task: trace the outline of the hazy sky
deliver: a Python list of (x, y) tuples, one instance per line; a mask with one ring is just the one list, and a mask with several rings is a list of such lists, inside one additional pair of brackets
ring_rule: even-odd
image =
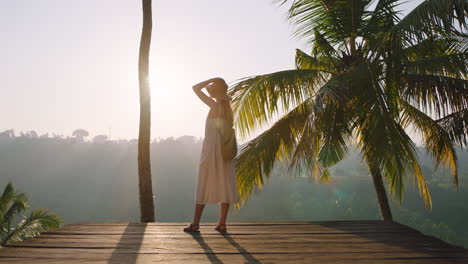
[[(138, 137), (139, 103), (137, 62), (142, 20), (141, 0), (0, 0), (0, 57), (2, 62), (0, 66), (0, 130), (13, 129), (18, 131), (36, 130), (39, 134), (52, 133), (68, 136), (77, 128), (88, 130), (92, 135), (112, 133), (112, 139)], [(151, 48), (150, 66), (152, 93), (152, 137), (163, 137), (189, 135), (202, 136), (208, 107), (199, 101), (191, 89), (192, 84), (213, 77), (222, 77), (231, 82), (244, 77), (293, 68), (295, 48), (309, 49), (300, 41), (292, 38), (293, 28), (287, 23), (283, 10), (272, 4), (272, 0), (185, 0), (173, 1), (153, 0), (153, 40)], [(401, 8), (409, 10), (422, 0), (412, 0)]]

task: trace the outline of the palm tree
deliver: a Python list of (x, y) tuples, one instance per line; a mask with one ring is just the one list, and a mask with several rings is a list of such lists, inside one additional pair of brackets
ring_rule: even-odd
[[(38, 209), (31, 212), (28, 217), (21, 215), (30, 207), (25, 193), (17, 193), (10, 181), (6, 186), (0, 198), (0, 246), (6, 246), (11, 243), (18, 242), (37, 236), (42, 232), (50, 230), (59, 227), (62, 221), (58, 215), (49, 213), (44, 209)], [(15, 216), (19, 216), (21, 219), (17, 225), (15, 221)]]
[(288, 18), (296, 27), (295, 36), (307, 39), (313, 49), (310, 55), (297, 49), (296, 58), (296, 69), (242, 79), (231, 88), (236, 125), (244, 138), (276, 117), (280, 117), (270, 128), (246, 144), (236, 160), (238, 187), (242, 203), (246, 201), (253, 190), (262, 187), (278, 160), (292, 168), (309, 173), (317, 180), (325, 182), (331, 180), (327, 168), (337, 163), (345, 157), (350, 147), (356, 147), (370, 170), (377, 196), (381, 215), (384, 220), (393, 220), (383, 180), (392, 196), (401, 202), (406, 177), (411, 174), (428, 208), (432, 206), (431, 197), (417, 158), (416, 145), (407, 133), (410, 128), (423, 140), (425, 148), (431, 153), (436, 163), (451, 168), (454, 184), (458, 185), (457, 160), (454, 145), (458, 143), (465, 146), (468, 123), (468, 105), (467, 74), (468, 40), (462, 31), (467, 29), (466, 17), (468, 10), (465, 0), (426, 0), (401, 19), (395, 8), (402, 0), (350, 0), (346, 1), (324, 0), (283, 0), (280, 5), (292, 2), (288, 12)]
[(139, 79), (140, 101), (140, 120), (138, 146), (138, 163), (139, 185), (140, 213), (141, 222), (154, 222), (154, 206), (152, 186), (152, 180), (150, 158), (150, 145), (151, 123), (151, 103), (149, 77), (149, 54), (151, 41), (152, 25), (152, 0), (142, 0), (143, 18), (143, 26), (140, 45), (139, 58)]

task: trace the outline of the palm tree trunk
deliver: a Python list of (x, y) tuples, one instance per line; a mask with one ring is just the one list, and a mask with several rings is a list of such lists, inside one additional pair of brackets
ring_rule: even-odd
[(351, 56), (354, 60), (356, 57), (356, 38), (354, 34), (353, 34), (351, 38), (350, 39), (350, 48)]
[(386, 192), (383, 182), (382, 176), (379, 170), (377, 169), (372, 169), (373, 168), (370, 169), (373, 180), (375, 190), (377, 195), (379, 207), (381, 215), (382, 220), (387, 221), (393, 221), (393, 219)]
[(143, 16), (143, 24), (139, 54), (139, 80), (140, 102), (140, 120), (138, 144), (138, 163), (139, 185), (140, 213), (141, 222), (154, 222), (154, 206), (152, 186), (152, 180), (150, 158), (150, 146), (151, 124), (151, 104), (150, 95), (149, 72), (149, 54), (151, 41), (152, 23), (152, 0), (142, 0)]

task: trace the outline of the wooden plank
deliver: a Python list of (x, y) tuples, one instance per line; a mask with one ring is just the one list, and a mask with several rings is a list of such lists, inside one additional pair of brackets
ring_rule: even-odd
[[(312, 245), (309, 243), (286, 243), (276, 242), (259, 244), (255, 243), (245, 243), (241, 245), (243, 249), (253, 253), (263, 254), (272, 253), (321, 253), (319, 252), (334, 253), (359, 252), (361, 253), (378, 252), (389, 253), (398, 252), (402, 253), (417, 252), (431, 252), (435, 254), (441, 253), (451, 253), (462, 252), (458, 250), (446, 248), (441, 249), (437, 247), (433, 247), (429, 245), (419, 246), (410, 245), (401, 247), (395, 245), (351, 243), (346, 244), (338, 243), (333, 243)], [(177, 243), (171, 243), (165, 242), (139, 245), (137, 244), (128, 244), (94, 243), (87, 244), (79, 243), (51, 243), (43, 244), (34, 242), (25, 244), (21, 247), (48, 248), (72, 248), (95, 249), (121, 249), (128, 253), (138, 253), (145, 254), (154, 252), (159, 253), (177, 253), (198, 254), (205, 253), (207, 249), (211, 250), (216, 253), (235, 253), (239, 250), (228, 242), (222, 243), (212, 243), (207, 246), (201, 245), (194, 240), (193, 242)]]
[[(300, 225), (293, 228), (289, 226), (257, 226), (253, 227), (249, 226), (228, 226), (229, 232), (239, 234), (246, 233), (250, 234), (253, 232), (257, 234), (294, 234), (301, 233), (305, 234), (322, 233), (405, 233), (418, 232), (407, 227), (392, 226), (384, 227), (367, 226), (361, 227), (335, 228), (312, 225)], [(178, 233), (182, 232), (183, 226), (173, 226), (149, 227), (127, 226), (128, 227), (120, 226), (102, 227), (92, 226), (88, 227), (84, 226), (76, 227), (78, 226), (67, 226), (52, 232), (47, 232), (43, 234), (49, 234), (53, 233), (58, 234), (81, 234), (85, 235), (98, 234), (143, 234), (161, 234)], [(205, 226), (201, 226), (201, 231), (205, 233), (217, 233), (213, 228)]]
[[(298, 225), (317, 226), (330, 226), (328, 227), (337, 226), (347, 227), (358, 226), (394, 226), (407, 227), (396, 222), (380, 221), (359, 221), (349, 222), (341, 221), (339, 222), (276, 222), (264, 223), (254, 222), (250, 223), (242, 222), (228, 222), (228, 225), (233, 226), (294, 226)], [(77, 223), (67, 224), (62, 227), (73, 226), (80, 226), (89, 227), (93, 226), (110, 227), (119, 227), (134, 226), (147, 227), (180, 226), (185, 226), (189, 224), (189, 222), (183, 222), (179, 223)], [(214, 222), (203, 222), (202, 225), (209, 226), (215, 226), (218, 224)]]
[[(258, 225), (308, 225), (312, 224), (315, 225), (322, 225), (320, 224), (329, 225), (354, 225), (371, 224), (394, 225), (396, 222), (388, 222), (380, 220), (358, 220), (360, 221), (352, 220), (343, 220), (341, 221), (303, 221), (281, 222), (229, 222), (229, 225), (245, 225), (249, 226)], [(183, 226), (189, 224), (188, 222), (160, 222), (142, 223), (124, 222), (102, 223), (74, 222), (76, 223), (66, 224), (70, 226), (78, 225), (91, 226), (95, 225), (104, 226), (121, 225), (125, 226), (130, 225), (160, 226), (169, 226), (176, 225)], [(217, 225), (217, 222), (203, 222), (203, 225)]]
[[(261, 226), (257, 227), (239, 226), (227, 226), (228, 230), (243, 231), (247, 230), (250, 231), (255, 230), (262, 231), (264, 230), (270, 232), (299, 232), (330, 232), (337, 233), (358, 231), (365, 232), (363, 231), (390, 232), (418, 232), (408, 228), (382, 227), (366, 227), (346, 228), (348, 229), (340, 228), (319, 227), (313, 226), (300, 226), (292, 228), (284, 226), (268, 227)], [(82, 231), (87, 232), (99, 232), (103, 231), (110, 232), (124, 232), (122, 231), (131, 232), (181, 232), (184, 226), (179, 227), (160, 227), (140, 228), (136, 227), (118, 228), (95, 228), (91, 227), (87, 228), (83, 227), (77, 228), (76, 227), (70, 228), (62, 228), (54, 232), (78, 232)], [(201, 230), (211, 231), (215, 229), (213, 227), (200, 226)]]
[[(440, 241), (431, 237), (427, 238), (419, 236), (408, 236), (390, 233), (385, 235), (379, 234), (369, 234), (364, 237), (364, 236), (357, 234), (296, 234), (292, 235), (286, 234), (257, 234), (245, 235), (229, 234), (229, 236), (241, 242), (263, 240), (280, 240), (286, 242), (290, 241), (305, 242), (352, 242), (394, 242), (398, 243), (403, 242), (412, 242), (416, 243), (421, 242), (438, 242)], [(67, 242), (71, 241), (90, 242), (111, 242), (115, 241), (128, 242), (135, 242), (139, 241), (144, 237), (145, 241), (175, 240), (177, 241), (186, 240), (189, 235), (184, 233), (175, 233), (177, 234), (147, 235), (149, 234), (139, 235), (130, 235), (126, 234), (120, 235), (95, 235), (93, 236), (79, 235), (50, 234), (38, 236), (34, 241), (60, 241)], [(213, 235), (201, 234), (206, 241), (220, 240), (225, 239), (220, 234)]]
[[(373, 230), (377, 229), (396, 230), (415, 230), (405, 227), (396, 226), (378, 225), (375, 226), (373, 225), (351, 226), (347, 227), (334, 226), (314, 225), (292, 225), (290, 226), (286, 225), (264, 226), (234, 226), (228, 224), (228, 227), (238, 229), (253, 228), (268, 229), (272, 230), (279, 229), (305, 229), (303, 228), (314, 230), (330, 229), (345, 230), (366, 230), (370, 229)], [(179, 230), (188, 225), (174, 226), (140, 226), (131, 225), (127, 226), (64, 226), (58, 230), (104, 230), (124, 230), (128, 229), (135, 230)], [(201, 226), (211, 230), (214, 226), (201, 225)]]
[[(158, 255), (173, 255), (170, 253), (162, 253), (154, 251), (141, 251), (137, 252), (133, 250), (121, 249), (114, 250), (112, 249), (98, 249), (76, 248), (5, 248), (1, 250), (0, 257), (15, 257), (19, 258), (32, 257), (53, 257), (76, 258), (80, 258), (92, 256), (104, 257), (108, 257), (113, 254), (123, 255), (130, 254), (140, 254), (149, 255), (153, 254)], [(390, 255), (385, 252), (369, 252), (366, 254), (361, 254), (361, 252), (337, 252), (331, 255), (340, 258), (345, 258), (348, 256), (352, 256), (355, 258), (361, 258), (369, 256), (373, 258), (405, 258), (440, 257), (468, 259), (468, 256), (466, 252), (450, 253), (438, 252), (440, 253), (408, 252), (395, 251)], [(236, 252), (230, 253), (213, 252), (208, 249), (203, 253), (214, 254), (236, 254), (240, 253), (259, 254), (241, 249), (238, 249)], [(313, 256), (320, 255), (328, 256), (330, 252), (303, 252), (301, 253), (293, 253), (308, 256)], [(274, 254), (290, 254), (292, 253), (276, 252)], [(190, 253), (180, 253), (178, 254), (197, 255)]]
[(85, 262), (90, 263), (152, 263), (156, 262), (171, 263), (247, 263), (350, 263), (396, 263), (400, 264), (411, 263), (428, 263), (433, 264), (462, 263), (466, 264), (467, 258), (434, 257), (422, 254), (401, 254), (397, 253), (391, 256), (387, 254), (378, 253), (368, 254), (254, 254), (248, 253), (226, 254), (130, 254), (110, 253), (99, 254), (92, 252), (73, 252), (65, 253), (33, 254), (29, 252), (27, 257), (9, 258), (0, 258), (0, 263), (9, 263), (4, 261), (15, 261), (10, 263), (81, 263)]
[[(324, 223), (320, 224), (317, 223), (311, 224), (299, 222), (297, 223), (271, 223), (267, 224), (255, 223), (250, 224), (244, 223), (228, 223), (228, 227), (271, 227), (280, 228), (282, 227), (289, 228), (293, 227), (302, 228), (306, 227), (311, 228), (333, 228), (338, 229), (342, 228), (347, 229), (369, 229), (381, 228), (396, 229), (403, 228), (409, 230), (414, 230), (405, 226), (386, 222), (379, 221), (374, 223), (364, 223), (354, 224), (338, 223), (328, 224)], [(145, 229), (152, 229), (156, 228), (160, 229), (169, 228), (181, 228), (185, 227), (190, 223), (181, 223), (157, 224), (153, 223), (145, 224), (139, 224), (131, 223), (129, 224), (80, 224), (71, 224), (63, 226), (61, 229), (75, 229), (79, 230), (81, 226), (87, 229), (96, 229), (121, 230), (126, 228)], [(204, 223), (200, 226), (209, 228), (213, 228), (217, 225), (214, 223)]]

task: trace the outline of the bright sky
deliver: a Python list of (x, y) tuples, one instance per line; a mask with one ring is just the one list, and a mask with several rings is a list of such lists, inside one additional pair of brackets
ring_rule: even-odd
[[(80, 128), (90, 131), (91, 136), (113, 133), (111, 139), (136, 138), (138, 134), (139, 103), (137, 62), (142, 20), (140, 0), (0, 0), (0, 57), (2, 61), (0, 65), (0, 132), (9, 129), (20, 131), (34, 130), (40, 134), (49, 133), (71, 136), (73, 130)], [(272, 4), (272, 0), (185, 0), (173, 1), (153, 0), (153, 38), (150, 61), (152, 96), (152, 138), (187, 135), (202, 136), (204, 132), (204, 122), (208, 109), (192, 92), (191, 85), (212, 77), (224, 77), (228, 83), (244, 77), (293, 68), (295, 48), (309, 49), (292, 37), (293, 29), (285, 19), (285, 11)], [(413, 0), (401, 7), (409, 10), (422, 0)]]

